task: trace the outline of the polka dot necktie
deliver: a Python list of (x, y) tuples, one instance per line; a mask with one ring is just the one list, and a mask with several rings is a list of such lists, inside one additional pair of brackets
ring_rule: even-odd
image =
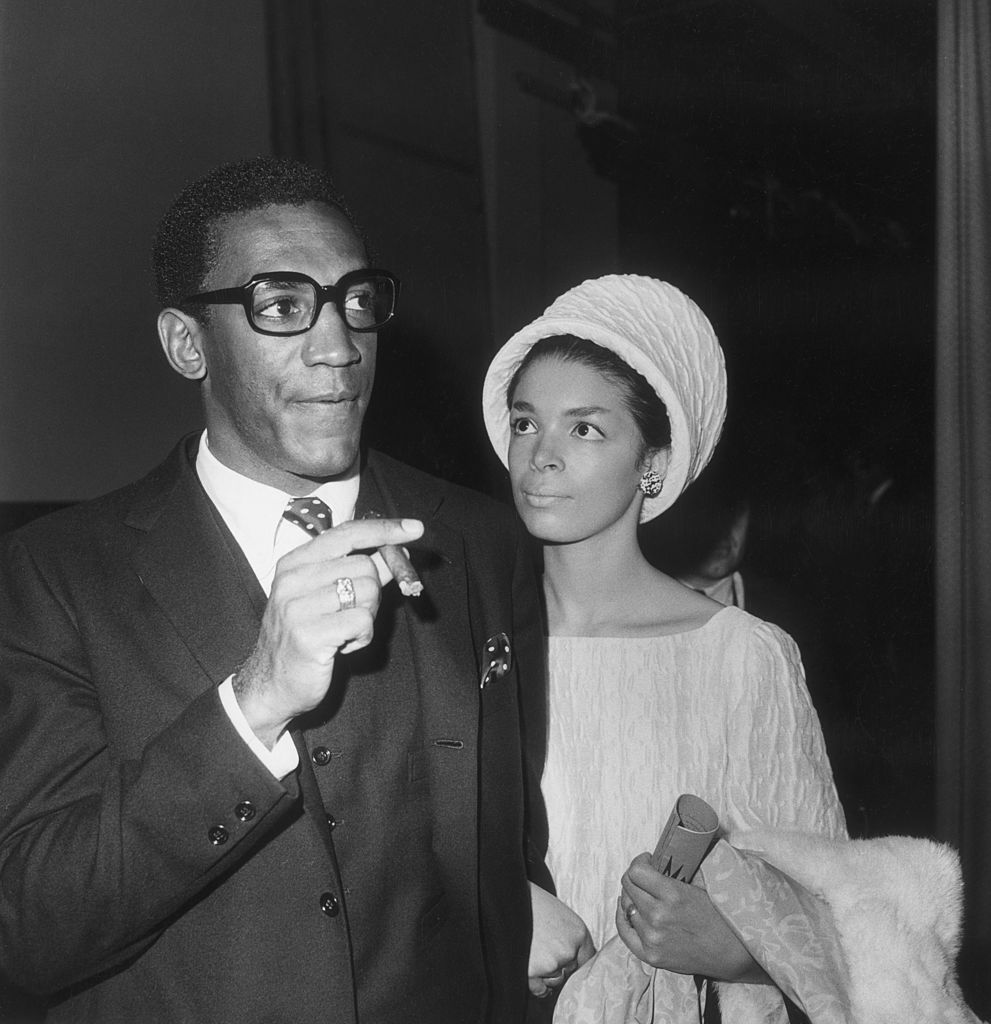
[(315, 535), (329, 529), (332, 525), (332, 511), (319, 497), (312, 497), (291, 498), (283, 512), (283, 517), (310, 535)]

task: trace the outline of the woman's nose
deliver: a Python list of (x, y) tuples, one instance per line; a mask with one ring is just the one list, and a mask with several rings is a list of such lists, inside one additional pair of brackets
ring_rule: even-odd
[(531, 457), (532, 465), (539, 470), (560, 469), (562, 464), (560, 454), (552, 439), (544, 437), (534, 446)]

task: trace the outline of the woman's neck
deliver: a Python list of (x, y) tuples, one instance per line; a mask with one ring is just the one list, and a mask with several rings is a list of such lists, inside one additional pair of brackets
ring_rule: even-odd
[(634, 538), (618, 536), (610, 537), (601, 534), (587, 541), (568, 544), (548, 544), (544, 546), (544, 573), (543, 580), (550, 635), (602, 635), (637, 617), (638, 598), (656, 572), (644, 558)]

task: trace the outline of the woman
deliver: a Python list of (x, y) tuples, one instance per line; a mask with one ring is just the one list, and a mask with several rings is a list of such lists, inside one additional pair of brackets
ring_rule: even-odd
[(671, 1020), (699, 1020), (694, 975), (744, 981), (767, 980), (700, 888), (661, 877), (637, 851), (652, 849), (679, 793), (693, 793), (713, 805), (726, 829), (774, 826), (843, 837), (845, 828), (817, 718), (809, 700), (796, 647), (786, 633), (736, 608), (724, 607), (655, 570), (638, 549), (637, 526), (666, 510), (705, 466), (718, 439), (725, 412), (726, 386), (722, 354), (709, 321), (692, 301), (671, 285), (643, 277), (617, 275), (586, 282), (563, 295), (503, 347), (488, 368), (483, 399), (487, 430), (497, 453), (509, 469), (515, 504), (529, 532), (542, 542), (550, 676), (549, 748), (542, 782), (550, 826), (549, 862), (561, 900), (585, 920), (597, 947), (618, 932), (631, 951), (645, 963), (671, 971)]

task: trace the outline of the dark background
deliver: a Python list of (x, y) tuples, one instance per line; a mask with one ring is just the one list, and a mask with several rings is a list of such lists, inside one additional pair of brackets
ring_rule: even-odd
[(335, 2), (48, 0), (0, 6), (0, 245), (2, 337), (0, 498), (4, 527), (141, 475), (199, 420), (196, 388), (170, 373), (158, 349), (148, 252), (155, 224), (176, 190), (220, 161), (265, 152), (298, 156), (331, 169), (387, 265), (405, 281), (402, 314), (380, 341), (380, 374), (367, 428), (372, 442), (417, 465), (501, 496), (502, 473), (484, 438), (479, 409), (480, 382), (494, 349), (564, 289), (589, 276), (618, 271), (654, 274), (687, 290), (710, 315), (725, 349), (731, 378), (727, 438), (749, 481), (755, 516), (746, 570), (775, 581), (785, 595), (783, 618), (818, 625), (823, 653), (809, 672), (854, 834), (931, 833), (933, 828), (932, 400), (935, 13), (933, 0), (464, 0)]

